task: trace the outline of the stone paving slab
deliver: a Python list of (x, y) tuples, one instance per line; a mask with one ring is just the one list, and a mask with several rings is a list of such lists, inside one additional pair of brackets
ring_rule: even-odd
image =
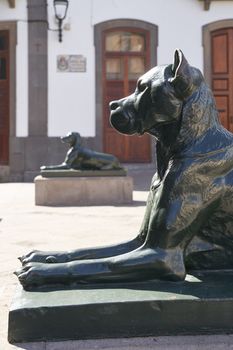
[(233, 350), (233, 335), (211, 335), (209, 336), (179, 336), (173, 337), (173, 336), (137, 338), (119, 339), (90, 340), (82, 341), (53, 342), (47, 343), (42, 342), (38, 343), (19, 344), (19, 347), (12, 347), (11, 350), (17, 349), (32, 350)]

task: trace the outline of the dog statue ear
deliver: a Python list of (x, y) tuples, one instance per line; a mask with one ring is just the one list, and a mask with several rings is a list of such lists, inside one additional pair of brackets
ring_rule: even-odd
[(183, 53), (180, 49), (176, 49), (174, 55), (174, 62), (172, 66), (172, 77), (170, 80), (171, 84), (173, 85), (178, 96), (183, 99), (187, 98), (193, 91), (193, 81), (191, 72), (191, 68), (185, 57)]
[(74, 133), (76, 134), (76, 144), (79, 146), (81, 146), (83, 142), (81, 141), (83, 141), (81, 136), (78, 132)]

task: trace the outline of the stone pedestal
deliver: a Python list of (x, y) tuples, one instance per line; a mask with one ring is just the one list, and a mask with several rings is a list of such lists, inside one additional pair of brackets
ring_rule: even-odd
[(35, 183), (35, 205), (54, 206), (79, 206), (102, 205), (110, 205), (127, 204), (132, 202), (133, 180), (130, 176), (81, 176), (59, 177), (47, 177), (37, 176), (34, 181)]
[(233, 333), (233, 272), (215, 272), (204, 274), (200, 273), (195, 276), (188, 275), (184, 282), (167, 282), (153, 281), (137, 283), (112, 284), (85, 286), (75, 289), (53, 290), (25, 291), (19, 286), (9, 312), (9, 319), (8, 338), (11, 343), (40, 341), (127, 337), (169, 335), (202, 334)]

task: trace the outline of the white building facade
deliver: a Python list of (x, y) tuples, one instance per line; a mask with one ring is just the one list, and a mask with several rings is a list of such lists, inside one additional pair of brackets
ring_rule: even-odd
[(172, 63), (174, 48), (181, 48), (190, 63), (201, 69), (214, 92), (222, 123), (233, 132), (233, 1), (168, 0), (70, 0), (66, 18), (63, 23), (62, 42), (58, 41), (57, 24), (54, 13), (53, 0), (0, 0), (0, 180), (23, 181), (32, 180), (42, 164), (57, 164), (63, 161), (66, 150), (59, 138), (69, 131), (78, 131), (82, 136), (86, 145), (97, 150), (115, 154), (124, 163), (153, 163), (153, 146), (150, 137), (129, 137), (118, 134), (110, 126), (108, 120), (108, 102), (131, 93), (139, 76), (154, 65)]

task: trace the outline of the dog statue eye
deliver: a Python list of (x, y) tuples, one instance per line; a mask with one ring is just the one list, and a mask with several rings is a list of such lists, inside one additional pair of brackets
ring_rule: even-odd
[(137, 87), (137, 88), (139, 92), (143, 92), (148, 86), (147, 83), (139, 81)]

